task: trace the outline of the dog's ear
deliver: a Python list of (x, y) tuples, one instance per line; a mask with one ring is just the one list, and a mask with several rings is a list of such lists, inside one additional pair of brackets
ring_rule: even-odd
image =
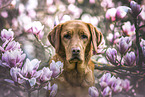
[(56, 50), (57, 54), (60, 48), (60, 42), (61, 42), (60, 38), (61, 40), (60, 35), (62, 28), (62, 24), (60, 24), (56, 26), (52, 29), (53, 30), (49, 32), (48, 37), (49, 40), (52, 45)]
[(89, 23), (87, 23), (88, 26), (91, 34), (91, 38), (92, 42), (95, 52), (97, 52), (97, 48), (101, 42), (103, 37), (102, 33), (95, 27), (91, 24)]

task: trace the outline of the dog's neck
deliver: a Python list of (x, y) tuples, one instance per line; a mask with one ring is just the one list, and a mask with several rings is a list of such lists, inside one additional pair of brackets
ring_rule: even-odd
[[(88, 87), (93, 85), (94, 81), (94, 77), (93, 72), (88, 66), (88, 62), (80, 63), (82, 64), (77, 63), (69, 64), (69, 62), (65, 62), (65, 64), (70, 65), (75, 65), (75, 68), (71, 70), (64, 69), (63, 74), (62, 74), (67, 82), (71, 85), (75, 87), (75, 86), (84, 87)], [(79, 64), (80, 67), (78, 67)]]

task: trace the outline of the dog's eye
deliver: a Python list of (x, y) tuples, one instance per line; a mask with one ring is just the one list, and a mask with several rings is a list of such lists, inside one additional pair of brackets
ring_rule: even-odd
[(81, 35), (82, 40), (83, 39), (87, 39), (88, 37), (85, 35)]
[(63, 38), (69, 39), (72, 37), (68, 34), (67, 34), (63, 36), (65, 37)]

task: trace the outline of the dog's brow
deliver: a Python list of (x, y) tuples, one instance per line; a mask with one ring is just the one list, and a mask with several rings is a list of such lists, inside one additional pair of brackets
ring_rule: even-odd
[(79, 32), (80, 34), (84, 34), (88, 35), (89, 30), (84, 29), (80, 29)]

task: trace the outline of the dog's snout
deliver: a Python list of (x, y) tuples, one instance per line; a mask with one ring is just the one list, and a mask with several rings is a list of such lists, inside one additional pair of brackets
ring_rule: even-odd
[(72, 48), (72, 54), (74, 55), (75, 54), (79, 54), (80, 52), (80, 47), (74, 47), (76, 48)]

